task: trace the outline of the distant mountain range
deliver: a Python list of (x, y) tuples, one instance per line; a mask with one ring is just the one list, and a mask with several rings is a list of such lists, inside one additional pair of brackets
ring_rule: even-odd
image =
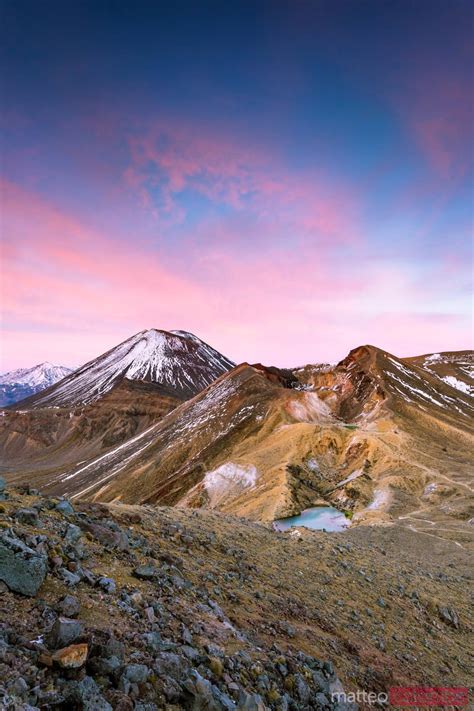
[[(337, 365), (315, 364), (287, 370), (245, 363), (238, 365), (189, 332), (151, 329), (137, 334), (43, 390), (4, 410), (0, 425), (3, 469), (13, 482), (28, 481), (52, 493), (109, 502), (144, 503), (214, 508), (264, 522), (297, 513), (316, 503), (328, 503), (349, 513), (355, 521), (384, 522), (403, 515), (411, 526), (423, 526), (423, 519), (457, 519), (468, 517), (469, 501), (465, 495), (470, 477), (474, 411), (473, 388), (474, 355), (472, 351), (438, 353), (402, 359), (373, 346), (358, 347)], [(419, 510), (414, 523), (409, 512)]]
[(8, 372), (0, 376), (0, 406), (3, 407), (16, 403), (49, 387), (73, 372), (72, 369), (62, 366), (45, 362), (29, 368), (23, 368)]

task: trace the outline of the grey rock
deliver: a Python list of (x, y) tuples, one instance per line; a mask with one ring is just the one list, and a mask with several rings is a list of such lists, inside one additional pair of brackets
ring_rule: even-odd
[(325, 707), (330, 705), (328, 698), (322, 692), (318, 692), (315, 696), (315, 700), (317, 705), (321, 707)]
[(64, 514), (69, 515), (74, 513), (74, 510), (72, 506), (68, 500), (64, 499), (58, 502), (55, 507), (56, 510)]
[(81, 528), (89, 533), (105, 547), (111, 550), (119, 550), (124, 551), (129, 549), (129, 541), (126, 533), (121, 530), (114, 530), (107, 526), (95, 523), (91, 523), (87, 521), (81, 521), (80, 524)]
[(184, 659), (175, 653), (169, 652), (160, 652), (155, 659), (154, 670), (158, 676), (167, 676), (177, 680), (181, 680), (187, 672), (189, 667)]
[(97, 585), (101, 588), (108, 593), (114, 593), (116, 590), (116, 584), (114, 580), (110, 578), (106, 577), (102, 577), (97, 581)]
[(310, 689), (306, 683), (302, 675), (298, 673), (295, 676), (295, 693), (302, 705), (307, 705), (310, 698)]
[(77, 617), (80, 611), (80, 603), (77, 597), (70, 595), (66, 595), (58, 604), (57, 608), (61, 613), (64, 617), (72, 618)]
[(4, 533), (0, 535), (0, 580), (4, 581), (10, 590), (29, 596), (34, 596), (43, 582), (47, 571), (47, 559), (45, 555), (38, 553), (24, 544), (21, 540), (12, 535)]
[[(336, 677), (329, 683), (327, 691), (327, 696), (331, 699), (335, 698), (337, 694), (338, 695), (344, 694), (344, 689), (339, 679)], [(337, 704), (341, 711), (348, 705), (341, 701)]]
[(325, 661), (323, 664), (323, 670), (327, 675), (331, 677), (335, 675), (334, 664), (330, 661)]
[(85, 568), (81, 568), (81, 572), (83, 580), (90, 585), (93, 586), (95, 585), (97, 579), (96, 577), (89, 569)]
[(232, 711), (236, 709), (235, 703), (227, 696), (200, 675), (196, 670), (192, 670), (191, 674), (183, 683), (183, 688), (185, 696), (184, 707), (192, 711)]
[(265, 705), (260, 695), (256, 694), (251, 694), (244, 691), (241, 691), (237, 707), (237, 711), (265, 711), (266, 709)]
[(122, 677), (126, 679), (132, 683), (143, 683), (147, 680), (150, 673), (150, 669), (146, 665), (142, 664), (129, 664), (124, 667), (124, 669), (122, 673)]
[(45, 640), (49, 648), (57, 649), (68, 646), (81, 636), (83, 631), (82, 625), (79, 621), (60, 616), (58, 617), (49, 633), (47, 635)]
[(133, 575), (139, 579), (147, 580), (155, 578), (159, 573), (159, 572), (154, 566), (150, 565), (141, 565), (136, 567), (133, 571)]
[(201, 662), (205, 660), (205, 657), (197, 650), (193, 646), (184, 645), (180, 648), (180, 652), (188, 659), (189, 659), (192, 664), (197, 666)]
[(188, 630), (185, 626), (182, 631), (182, 640), (184, 644), (188, 645), (192, 645), (193, 643), (193, 639), (191, 634), (189, 630)]
[(82, 534), (82, 532), (80, 528), (74, 524), (68, 524), (64, 538), (67, 543), (73, 544), (77, 542), (80, 538)]
[(64, 581), (68, 587), (73, 587), (81, 581), (81, 577), (75, 573), (71, 572), (66, 568), (63, 567), (58, 570), (58, 574)]
[(116, 674), (121, 666), (121, 661), (117, 655), (113, 655), (106, 657), (96, 657), (89, 660), (88, 667), (92, 672), (101, 676), (107, 676)]
[(20, 523), (28, 525), (36, 526), (39, 524), (38, 513), (35, 509), (23, 508), (16, 511), (14, 515), (15, 519)]
[(317, 690), (325, 694), (329, 693), (329, 682), (322, 672), (318, 670), (312, 671), (313, 683)]
[(112, 706), (105, 700), (93, 678), (87, 676), (79, 682), (73, 682), (71, 685), (71, 695), (72, 699), (77, 705), (77, 707), (83, 711), (113, 711)]
[(27, 693), (29, 688), (27, 683), (23, 677), (17, 677), (14, 681), (9, 687), (9, 691), (18, 697), (23, 698)]
[(295, 628), (289, 623), (286, 621), (280, 622), (280, 626), (282, 630), (288, 637), (293, 638), (295, 637), (296, 633)]
[(215, 700), (219, 705), (218, 708), (227, 711), (232, 711), (236, 709), (236, 705), (234, 701), (226, 694), (221, 691), (217, 686), (212, 685), (211, 687), (213, 696)]
[(159, 652), (162, 648), (161, 646), (162, 642), (160, 633), (156, 631), (151, 631), (153, 632), (145, 633), (142, 637), (144, 642), (149, 651), (154, 652)]
[[(277, 711), (288, 711), (290, 707), (290, 697), (286, 694), (285, 693), (276, 703), (276, 707)], [(319, 695), (316, 695), (316, 699), (317, 697)]]
[(448, 625), (453, 627), (457, 629), (460, 627), (459, 617), (456, 611), (453, 608), (445, 606), (447, 607), (440, 607), (438, 608), (440, 619)]
[(145, 616), (150, 623), (152, 623), (156, 620), (155, 615), (154, 608), (151, 606), (149, 606), (145, 608), (144, 613)]

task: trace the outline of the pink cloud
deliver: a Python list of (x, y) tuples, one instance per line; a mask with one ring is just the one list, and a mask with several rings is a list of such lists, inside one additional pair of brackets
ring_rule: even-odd
[(275, 154), (246, 142), (202, 126), (166, 121), (162, 121), (144, 129), (139, 136), (130, 137), (131, 164), (123, 174), (128, 185), (139, 194), (143, 205), (163, 219), (170, 218), (179, 223), (185, 219), (185, 212), (179, 202), (179, 196), (185, 189), (194, 191), (209, 199), (216, 206), (225, 205), (237, 212), (250, 214), (262, 222), (270, 220), (321, 239), (329, 239), (336, 242), (348, 242), (357, 238), (357, 215), (360, 199), (356, 188), (331, 181), (316, 168), (306, 175), (294, 174), (280, 162)]
[(57, 210), (31, 193), (27, 193), (4, 181), (1, 185), (2, 219), (2, 232), (6, 238), (5, 243), (2, 288), (5, 318), (31, 320), (37, 316), (42, 326), (54, 326), (75, 323), (81, 328), (87, 326), (92, 315), (98, 308), (106, 320), (130, 319), (138, 312), (144, 312), (143, 319), (166, 312), (167, 304), (156, 304), (153, 298), (153, 288), (172, 294), (174, 302), (183, 306), (190, 300), (199, 305), (199, 294), (188, 281), (166, 270), (154, 254), (145, 254), (106, 235), (93, 231), (82, 222)]
[[(85, 220), (64, 212), (9, 183), (1, 183), (2, 231), (4, 242), (1, 290), (4, 326), (2, 369), (6, 370), (48, 359), (74, 365), (89, 360), (137, 331), (151, 327), (192, 330), (235, 360), (263, 361), (281, 366), (343, 357), (350, 347), (367, 341), (395, 351), (428, 351), (436, 342), (436, 348), (465, 347), (466, 319), (448, 320), (442, 334), (429, 315), (412, 315), (414, 303), (419, 310), (434, 309), (439, 298), (435, 285), (430, 289), (408, 276), (402, 265), (368, 262), (361, 252), (356, 273), (350, 260), (336, 260), (329, 242), (302, 250), (274, 248), (269, 240), (266, 248), (248, 259), (245, 250), (227, 250), (225, 223), (214, 244), (203, 252), (199, 242), (185, 253), (186, 270), (177, 262), (165, 261), (158, 250), (146, 252), (131, 239), (126, 242), (90, 228)], [(226, 235), (232, 244), (234, 234)]]
[[(421, 58), (414, 57), (411, 71), (405, 73), (399, 90), (394, 92), (392, 99), (403, 122), (412, 135), (420, 151), (425, 158), (429, 166), (440, 179), (462, 178), (473, 165), (472, 143), (474, 136), (474, 103), (472, 91), (472, 72), (453, 71), (439, 66)], [(472, 66), (470, 60), (466, 57), (466, 67)]]

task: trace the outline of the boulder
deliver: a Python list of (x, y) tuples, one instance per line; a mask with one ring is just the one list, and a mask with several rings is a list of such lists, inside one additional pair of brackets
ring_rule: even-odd
[(80, 576), (68, 570), (67, 568), (61, 567), (58, 571), (58, 575), (62, 578), (68, 587), (73, 587), (78, 584), (81, 580)]
[(68, 618), (72, 618), (77, 617), (80, 611), (80, 603), (77, 597), (70, 595), (65, 595), (63, 599), (58, 603), (57, 608), (62, 615)]
[(73, 524), (68, 524), (64, 537), (65, 541), (70, 544), (75, 544), (80, 538), (82, 534), (81, 529), (77, 525)]
[(219, 688), (203, 677), (194, 668), (187, 679), (183, 682), (182, 686), (184, 694), (184, 700), (185, 708), (195, 711), (201, 711), (205, 709), (207, 711), (235, 711), (237, 707), (234, 701), (226, 694), (222, 692)]
[(34, 596), (43, 582), (47, 572), (47, 557), (43, 554), (38, 553), (24, 544), (21, 540), (8, 533), (1, 533), (0, 538), (0, 579), (7, 585), (9, 589), (27, 596)]
[(20, 523), (28, 525), (36, 526), (39, 524), (38, 513), (35, 509), (23, 508), (16, 511), (14, 515), (15, 519)]
[(58, 502), (55, 507), (56, 510), (64, 514), (69, 515), (74, 513), (74, 510), (70, 502), (65, 499), (63, 499)]
[(439, 606), (438, 610), (440, 618), (444, 623), (457, 629), (459, 629), (460, 625), (459, 617), (457, 613), (453, 608), (446, 606), (443, 607)]
[(76, 708), (82, 711), (113, 711), (112, 707), (101, 694), (98, 686), (92, 677), (87, 676), (79, 682), (72, 682), (70, 686), (70, 696), (69, 694), (70, 706), (67, 708)]
[(70, 645), (64, 648), (57, 650), (52, 656), (53, 661), (63, 668), (70, 669), (75, 669), (80, 668), (86, 663), (88, 652), (88, 645), (84, 643), (80, 644)]
[(111, 550), (115, 550), (115, 549), (123, 551), (128, 550), (129, 544), (127, 534), (121, 530), (112, 530), (110, 527), (99, 524), (86, 521), (81, 521), (80, 524), (81, 528), (88, 533), (105, 547)]
[(128, 681), (132, 683), (144, 683), (147, 679), (150, 673), (150, 669), (146, 665), (142, 664), (129, 664), (124, 667), (122, 674), (122, 677)]
[(242, 690), (239, 697), (239, 701), (237, 707), (238, 711), (265, 711), (266, 707), (260, 695), (258, 694), (253, 694)]
[(146, 565), (141, 565), (137, 567), (133, 570), (133, 575), (139, 579), (145, 580), (149, 580), (155, 578), (159, 573), (158, 569), (151, 565), (144, 564)]
[(105, 592), (110, 593), (114, 593), (116, 590), (116, 585), (115, 581), (111, 578), (105, 577), (101, 577), (97, 582), (97, 586), (104, 590)]
[(46, 637), (46, 642), (49, 647), (55, 649), (61, 648), (69, 645), (79, 637), (80, 637), (83, 631), (82, 625), (79, 621), (60, 616), (55, 621), (52, 628)]
[(129, 692), (132, 684), (142, 684), (146, 682), (150, 673), (150, 669), (146, 665), (140, 664), (130, 664), (125, 666), (121, 675), (119, 682), (119, 690), (123, 691), (127, 695)]

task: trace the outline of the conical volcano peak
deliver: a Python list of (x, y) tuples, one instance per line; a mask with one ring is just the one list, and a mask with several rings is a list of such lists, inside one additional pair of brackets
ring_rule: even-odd
[(137, 333), (102, 355), (82, 367), (53, 387), (47, 389), (26, 404), (31, 407), (71, 406), (93, 402), (109, 391), (119, 382), (124, 379), (145, 381), (155, 383), (174, 389), (179, 397), (192, 397), (225, 372), (234, 366), (233, 362), (190, 333), (183, 337), (184, 332), (174, 333), (152, 328)]
[(191, 332), (183, 330), (171, 330), (170, 333), (176, 336), (178, 336), (187, 340), (192, 341), (199, 343), (203, 343), (203, 341), (194, 334)]

